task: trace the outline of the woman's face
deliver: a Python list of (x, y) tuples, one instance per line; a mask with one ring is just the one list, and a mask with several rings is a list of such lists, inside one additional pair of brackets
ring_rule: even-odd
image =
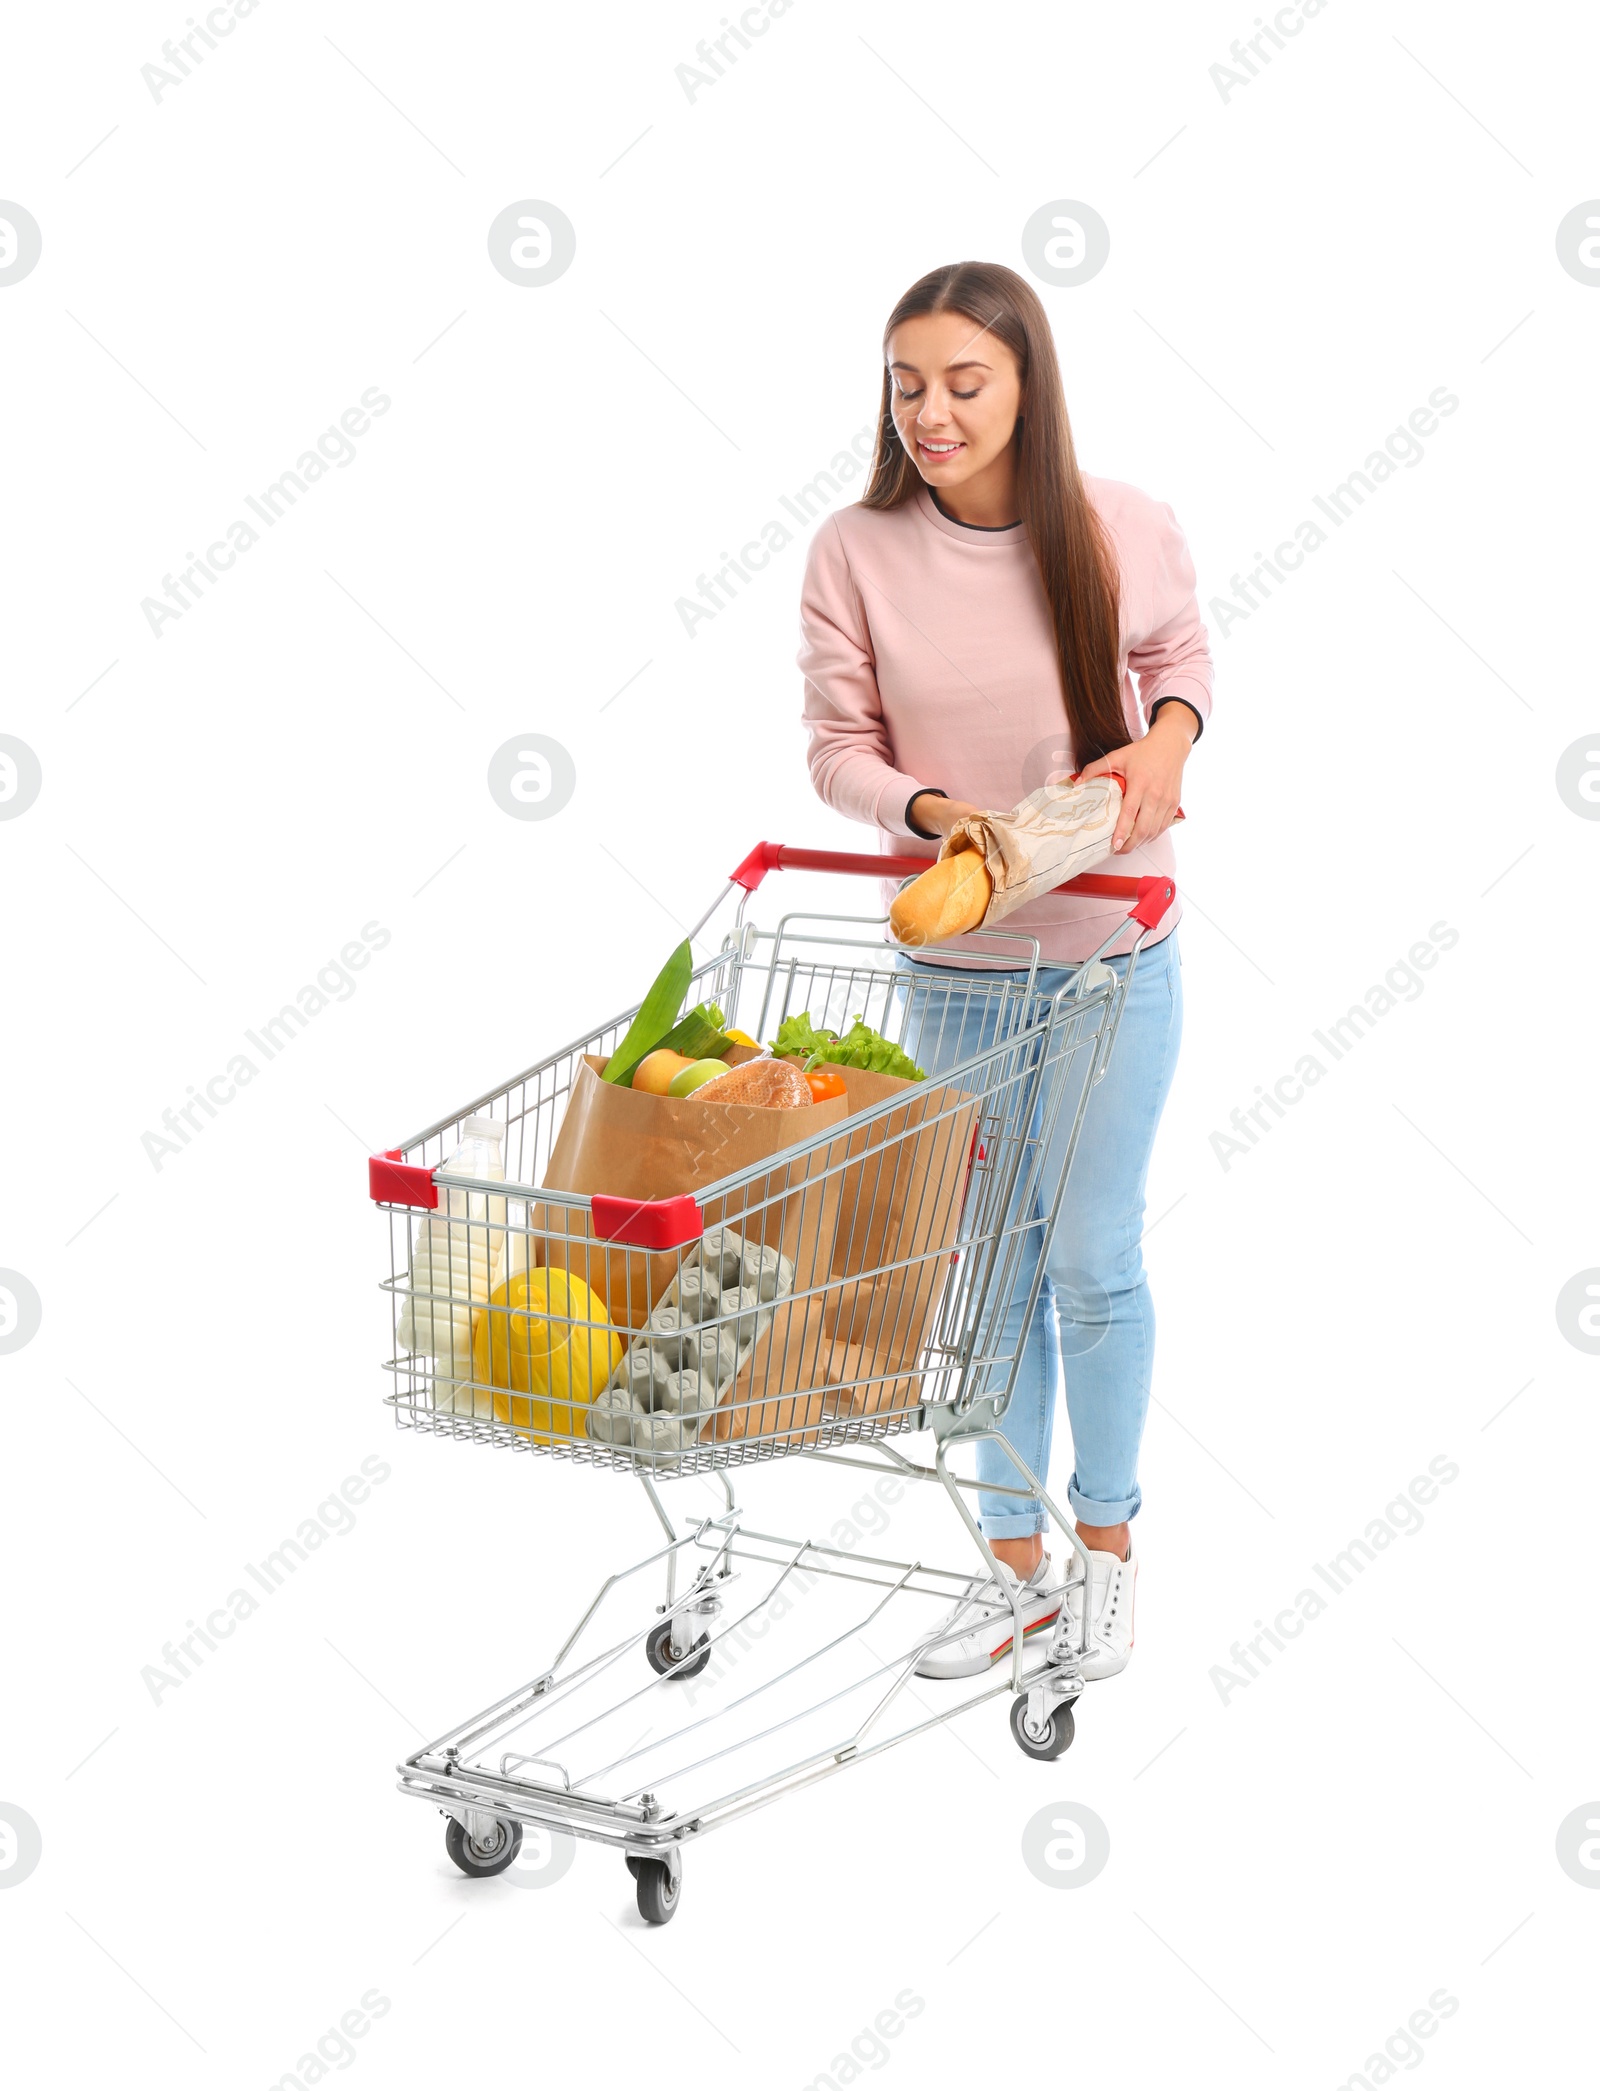
[(1014, 355), (1003, 343), (963, 314), (945, 312), (912, 318), (894, 330), (888, 351), (894, 421), (900, 438), (925, 481), (943, 490), (972, 480), (1008, 451), (1022, 404), (1020, 379)]

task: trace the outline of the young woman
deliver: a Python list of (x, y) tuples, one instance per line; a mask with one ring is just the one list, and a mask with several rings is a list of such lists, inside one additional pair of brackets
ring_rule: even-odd
[[(889, 854), (929, 854), (960, 816), (1009, 809), (1052, 777), (1120, 772), (1127, 786), (1112, 851), (1129, 874), (1175, 872), (1170, 839), (1185, 763), (1211, 709), (1210, 659), (1189, 554), (1171, 510), (1130, 486), (1079, 475), (1048, 316), (1024, 278), (1000, 265), (962, 262), (935, 270), (908, 289), (889, 317), (876, 455), (863, 499), (824, 521), (811, 544), (802, 594), (802, 653), (811, 779), (828, 806), (874, 826)], [(1122, 1670), (1132, 1647), (1137, 1459), (1150, 1390), (1154, 1319), (1140, 1251), (1147, 1163), (1179, 1047), (1182, 1005), (1176, 905), (1141, 952), (1107, 1074), (1090, 1095), (1072, 1175), (1031, 1327), (1015, 1302), (1007, 1339), (1022, 1355), (1004, 1431), (1030, 1469), (1045, 1480), (1062, 1359), (1076, 1466), (1066, 1492), (1091, 1561), (1088, 1677)], [(1021, 1584), (1024, 1628), (1047, 1628), (1064, 1601), (1042, 1545), (1047, 1514), (1036, 1498), (980, 1493), (981, 1528), (1005, 1575)], [(1110, 930), (1117, 902), (1052, 894), (1008, 916), (1004, 930), (1039, 940), (1038, 994), (1054, 994)], [(1011, 1648), (1012, 1612), (992, 1583), (976, 1584), (922, 1674), (973, 1675)], [(962, 1023), (931, 1026), (921, 1045), (930, 1075), (993, 1042), (986, 997), (968, 998)], [(972, 966), (983, 947), (960, 937), (903, 966), (924, 979), (934, 966)], [(1019, 1477), (998, 1445), (979, 1445), (979, 1479), (1015, 1489)], [(1063, 1160), (1047, 1155), (1034, 1215), (1051, 1204)], [(1108, 962), (1125, 978), (1132, 928), (1112, 946)], [(1065, 1591), (1076, 1624), (1085, 1591), (1080, 1579)]]

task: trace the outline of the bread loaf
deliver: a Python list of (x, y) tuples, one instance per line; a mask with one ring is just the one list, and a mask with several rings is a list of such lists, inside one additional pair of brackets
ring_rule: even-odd
[(750, 1106), (773, 1108), (809, 1107), (813, 1100), (810, 1088), (800, 1071), (788, 1061), (764, 1057), (741, 1063), (724, 1074), (713, 1077), (692, 1093), (694, 1102), (734, 1103)]
[(896, 897), (890, 912), (891, 932), (902, 945), (915, 946), (937, 943), (980, 927), (993, 894), (993, 885), (982, 854), (969, 848), (938, 861)]

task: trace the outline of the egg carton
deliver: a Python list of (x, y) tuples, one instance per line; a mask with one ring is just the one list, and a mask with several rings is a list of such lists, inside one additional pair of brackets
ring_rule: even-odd
[(698, 1443), (701, 1431), (771, 1322), (776, 1302), (794, 1289), (794, 1265), (775, 1248), (747, 1241), (730, 1226), (709, 1230), (682, 1266), (587, 1413), (587, 1433), (596, 1443), (630, 1446), (658, 1465), (669, 1464)]

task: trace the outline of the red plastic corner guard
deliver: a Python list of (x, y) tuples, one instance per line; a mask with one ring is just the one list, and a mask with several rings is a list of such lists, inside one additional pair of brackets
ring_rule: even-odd
[(1136, 921), (1149, 930), (1155, 929), (1175, 898), (1175, 886), (1173, 881), (1163, 876), (1141, 877), (1138, 881), (1138, 896), (1135, 907), (1130, 911), (1129, 920)]
[(594, 1194), (591, 1203), (594, 1235), (600, 1240), (659, 1251), (681, 1246), (698, 1239), (704, 1231), (703, 1215), (693, 1195), (681, 1194), (654, 1200), (629, 1199), (605, 1194)]
[(762, 841), (758, 843), (729, 875), (730, 883), (737, 884), (751, 892), (759, 887), (767, 872), (777, 867), (783, 846)]
[(407, 1164), (401, 1159), (402, 1150), (387, 1150), (384, 1155), (369, 1157), (369, 1194), (373, 1202), (436, 1209), (440, 1200), (431, 1170), (423, 1166)]

